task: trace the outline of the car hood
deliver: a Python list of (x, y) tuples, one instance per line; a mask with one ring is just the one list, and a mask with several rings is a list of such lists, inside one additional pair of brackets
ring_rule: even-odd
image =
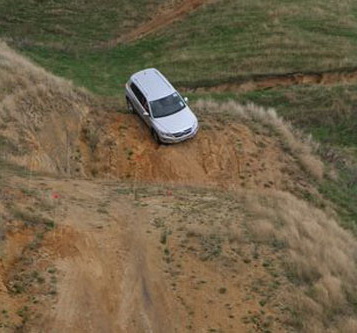
[(157, 128), (162, 131), (169, 133), (174, 133), (179, 132), (194, 126), (197, 121), (196, 117), (190, 109), (189, 107), (185, 107), (184, 109), (174, 114), (164, 117), (154, 118), (154, 122)]

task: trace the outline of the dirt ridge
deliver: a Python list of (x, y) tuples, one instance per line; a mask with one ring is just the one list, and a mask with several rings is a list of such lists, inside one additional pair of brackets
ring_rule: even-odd
[(321, 85), (348, 84), (357, 82), (357, 67), (352, 67), (350, 68), (344, 68), (332, 69), (320, 72), (316, 71), (281, 73), (259, 74), (244, 76), (238, 76), (226, 79), (225, 81), (217, 84), (213, 81), (203, 81), (190, 83), (184, 82), (176, 82), (176, 85), (180, 87), (182, 91), (197, 92), (245, 92), (257, 90), (269, 89), (277, 87), (286, 87), (298, 85)]

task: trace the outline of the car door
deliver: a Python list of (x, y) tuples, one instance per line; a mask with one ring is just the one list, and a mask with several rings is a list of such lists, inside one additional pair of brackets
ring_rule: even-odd
[(135, 98), (134, 102), (134, 106), (141, 118), (150, 126), (151, 126), (151, 122), (149, 104), (143, 93), (140, 90), (135, 84), (136, 83), (131, 83), (131, 88), (136, 98)]

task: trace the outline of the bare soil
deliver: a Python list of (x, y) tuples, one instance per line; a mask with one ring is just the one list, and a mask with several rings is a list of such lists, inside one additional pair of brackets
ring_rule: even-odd
[(307, 184), (298, 165), (294, 163), (294, 158), (285, 151), (284, 144), (273, 135), (270, 130), (259, 127), (255, 130), (248, 126), (231, 118), (205, 116), (201, 117), (201, 128), (198, 134), (194, 139), (175, 145), (159, 145), (155, 143), (148, 128), (137, 115), (119, 114), (109, 117), (101, 129), (97, 130), (98, 141), (94, 150), (90, 148), (86, 139), (82, 137), (81, 152), (83, 167), (87, 175), (105, 178), (128, 180), (136, 182), (160, 183), (199, 186), (219, 186), (225, 188), (267, 188), (284, 189), (305, 188)]
[[(76, 164), (90, 180), (41, 178), (33, 174), (29, 179), (15, 178), (4, 188), (8, 198), (0, 212), (5, 218), (6, 230), (2, 264), (0, 291), (9, 315), (0, 320), (6, 332), (12, 332), (15, 328), (30, 332), (186, 332), (213, 331), (236, 332), (263, 332), (268, 328), (275, 332), (286, 331), (289, 326), (289, 313), (278, 302), (284, 302), (285, 289), (288, 285), (272, 249), (253, 245), (246, 234), (244, 209), (235, 195), (225, 194), (224, 190), (244, 189), (258, 191), (286, 190), (299, 193), (313, 190), (308, 184), (301, 168), (270, 129), (254, 123), (248, 125), (227, 115), (201, 115), (201, 129), (196, 138), (180, 144), (168, 146), (155, 143), (147, 127), (136, 115), (107, 113), (87, 120), (78, 139)], [(29, 225), (25, 213), (14, 219), (13, 210), (35, 214), (44, 214), (56, 223), (49, 231), (40, 225)], [(32, 170), (43, 170), (47, 164), (29, 165)], [(58, 161), (60, 170), (68, 164), (65, 158)], [(76, 126), (72, 132), (79, 133)], [(65, 144), (58, 149), (67, 149)]]
[[(36, 229), (19, 228), (16, 232), (8, 233), (6, 238), (7, 260), (3, 261), (1, 294), (4, 308), (11, 316), (1, 322), (6, 332), (11, 332), (17, 328), (27, 332), (189, 332), (205, 331), (244, 332), (254, 331), (262, 333), (267, 326), (276, 332), (285, 331), (287, 314), (275, 305), (280, 298), (279, 293), (268, 286), (278, 280), (282, 291), (287, 281), (281, 276), (274, 278), (262, 265), (266, 260), (275, 261), (275, 254), (263, 250), (258, 257), (244, 235), (242, 210), (235, 201), (225, 200), (223, 194), (214, 194), (210, 191), (195, 192), (184, 188), (171, 190), (160, 187), (142, 187), (138, 189), (129, 184), (80, 180), (67, 181), (42, 178), (33, 180), (32, 185), (38, 193), (38, 197), (17, 197), (17, 203), (40, 205), (39, 199), (45, 193), (57, 193), (61, 196), (54, 201), (51, 215), (56, 221), (56, 226), (53, 230), (46, 232), (40, 244), (29, 252)], [(234, 236), (228, 239), (221, 230), (226, 230), (225, 222), (231, 225)], [(23, 288), (16, 294), (11, 287), (16, 283), (23, 283)], [(18, 181), (12, 185), (21, 186), (22, 180)], [(191, 227), (198, 228), (195, 233)]]

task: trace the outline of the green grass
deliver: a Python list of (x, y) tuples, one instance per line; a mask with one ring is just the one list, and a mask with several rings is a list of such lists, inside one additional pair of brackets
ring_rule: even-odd
[(344, 171), (340, 172), (341, 176), (339, 180), (334, 182), (332, 181), (325, 180), (319, 189), (322, 194), (329, 199), (334, 203), (341, 220), (343, 226), (353, 231), (356, 236), (357, 234), (357, 190), (356, 169), (354, 170)]
[[(0, 0), (0, 34), (12, 40), (12, 44), (54, 73), (67, 77), (101, 95), (117, 95), (131, 73), (146, 67), (158, 67), (173, 81), (193, 86), (206, 81), (219, 83), (234, 77), (255, 74), (324, 70), (357, 65), (357, 4), (347, 0), (342, 0), (337, 4), (332, 0), (304, 0), (299, 2), (282, 0), (263, 1), (259, 0), (221, 0), (197, 10), (186, 18), (184, 22), (177, 22), (151, 36), (128, 45), (120, 45), (108, 50), (100, 47), (101, 43), (130, 30), (154, 14), (153, 8), (165, 2), (164, 0), (139, 1), (135, 2), (107, 0), (75, 1), (56, 3), (46, 0), (40, 2), (21, 0)], [(151, 10), (140, 10), (145, 6)]]
[(59, 1), (45, 0), (38, 1), (34, 0), (0, 0), (0, 27), (1, 35), (8, 38), (13, 38), (16, 45), (30, 45), (42, 43), (48, 47), (63, 50), (71, 50), (81, 52), (88, 48), (115, 37), (135, 27), (140, 22), (148, 20), (157, 6), (163, 4), (166, 0), (139, 0), (135, 1), (117, 0), (63, 0)]
[(237, 100), (242, 104), (251, 102), (268, 108), (271, 107), (275, 108), (279, 114), (296, 126), (308, 133), (311, 133), (316, 140), (325, 144), (357, 149), (357, 110), (355, 106), (357, 103), (357, 85), (336, 85), (334, 86), (293, 86), (289, 87), (240, 93), (194, 93), (188, 94), (190, 100), (194, 101), (200, 98), (210, 98), (216, 100), (223, 101), (231, 99)]

